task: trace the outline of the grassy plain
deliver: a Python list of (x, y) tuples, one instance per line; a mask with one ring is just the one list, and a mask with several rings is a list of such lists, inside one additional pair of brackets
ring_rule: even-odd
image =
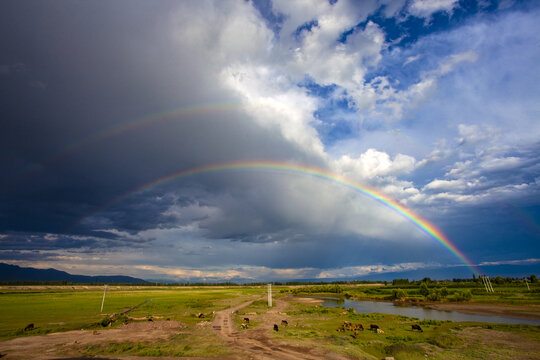
[[(24, 335), (33, 335), (87, 328), (99, 328), (99, 322), (108, 315), (117, 313), (151, 299), (128, 314), (132, 317), (153, 317), (178, 321), (188, 325), (201, 321), (195, 314), (202, 313), (206, 314), (208, 319), (212, 312), (224, 309), (241, 302), (249, 296), (262, 293), (265, 289), (250, 287), (215, 288), (145, 288), (109, 287), (106, 294), (103, 315), (100, 311), (103, 294), (103, 287), (82, 287), (77, 286), (68, 288), (49, 288), (25, 290), (9, 289), (0, 289), (0, 339), (6, 339)], [(29, 332), (24, 332), (24, 327), (33, 322), (36, 329)]]
[[(524, 325), (510, 325), (422, 320), (399, 315), (373, 314), (357, 314), (353, 311), (337, 308), (326, 308), (321, 306), (293, 303), (287, 312), (289, 326), (281, 328), (275, 336), (281, 339), (314, 346), (323, 346), (331, 350), (362, 359), (380, 359), (392, 355), (396, 360), (421, 359), (528, 359), (540, 359), (540, 327)], [(362, 324), (366, 330), (359, 332), (357, 338), (353, 337), (353, 331), (338, 332), (337, 330), (345, 321), (355, 324)], [(376, 324), (385, 332), (381, 334), (367, 330), (371, 324)], [(412, 330), (411, 324), (418, 324), (424, 332)]]
[[(118, 314), (126, 309), (144, 303), (129, 313), (129, 317), (139, 319), (153, 318), (155, 323), (163, 320), (178, 321), (186, 326), (172, 332), (169, 338), (149, 341), (127, 340), (97, 342), (90, 344), (75, 344), (58, 349), (56, 356), (84, 355), (89, 356), (174, 356), (220, 358), (225, 357), (240, 358), (209, 325), (199, 326), (213, 320), (213, 311), (220, 311), (265, 294), (266, 287), (203, 287), (199, 288), (177, 287), (108, 287), (103, 314), (100, 310), (104, 287), (34, 287), (30, 288), (0, 287), (0, 341), (21, 337), (82, 329), (97, 330), (102, 334), (110, 330), (101, 326), (102, 320), (114, 313)], [(307, 294), (332, 287), (276, 286), (276, 302), (286, 303), (277, 315), (288, 321), (289, 326), (280, 326), (280, 332), (267, 331), (265, 336), (271, 340), (309, 348), (320, 348), (361, 359), (378, 359), (393, 355), (397, 359), (540, 359), (540, 326), (433, 321), (383, 314), (359, 314), (343, 308), (327, 308), (314, 304), (296, 302), (287, 293), (296, 292)], [(464, 304), (477, 303), (510, 305), (525, 309), (540, 305), (540, 287), (535, 283), (529, 291), (518, 285), (496, 287), (496, 294), (488, 294), (480, 288), (447, 284), (448, 296), (459, 291), (471, 290), (472, 299)], [(418, 302), (424, 301), (418, 286), (354, 286), (340, 285), (340, 292), (322, 294), (381, 300), (391, 299), (397, 289), (405, 289), (408, 299)], [(251, 330), (259, 333), (270, 317), (265, 317), (268, 311), (265, 301), (259, 300), (240, 310), (233, 318), (234, 326), (241, 336), (249, 336)], [(385, 332), (381, 334), (368, 330), (360, 331), (355, 339), (351, 331), (341, 332), (337, 330), (346, 321), (366, 327), (375, 323)], [(240, 328), (244, 317), (251, 317), (249, 330)], [(119, 327), (126, 318), (119, 318), (110, 328)], [(412, 331), (411, 324), (421, 325), (423, 332)], [(34, 323), (35, 329), (24, 332), (24, 326)], [(200, 313), (206, 314), (202, 319), (196, 316)], [(439, 303), (451, 302), (447, 298)], [(433, 284), (433, 288), (442, 284)]]

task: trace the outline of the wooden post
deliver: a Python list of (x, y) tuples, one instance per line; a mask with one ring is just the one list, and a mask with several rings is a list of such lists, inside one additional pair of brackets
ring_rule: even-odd
[(107, 288), (107, 285), (105, 285), (103, 297), (101, 307), (101, 313), (103, 312), (103, 308), (104, 304), (105, 296)]
[(268, 306), (271, 307), (272, 307), (272, 294), (271, 283), (269, 283), (268, 286)]

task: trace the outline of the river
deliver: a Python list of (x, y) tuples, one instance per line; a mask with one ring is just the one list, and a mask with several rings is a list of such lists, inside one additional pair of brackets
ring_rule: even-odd
[(516, 318), (504, 316), (473, 314), (462, 313), (457, 311), (448, 311), (436, 310), (414, 305), (398, 305), (391, 302), (382, 302), (358, 300), (351, 300), (327, 297), (316, 297), (324, 301), (322, 305), (328, 307), (335, 307), (354, 308), (357, 313), (381, 313), (397, 315), (401, 315), (418, 318), (422, 320), (426, 319), (460, 321), (500, 323), (511, 324), (519, 324), (540, 325), (540, 320)]

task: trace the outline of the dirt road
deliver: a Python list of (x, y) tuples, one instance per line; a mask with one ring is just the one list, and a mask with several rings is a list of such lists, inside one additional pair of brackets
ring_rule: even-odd
[(281, 320), (285, 320), (287, 316), (281, 315), (288, 305), (285, 301), (274, 299), (275, 306), (266, 313), (261, 315), (257, 320), (263, 322), (263, 324), (253, 329), (239, 332), (235, 330), (233, 316), (234, 312), (250, 305), (254, 300), (239, 305), (216, 313), (212, 328), (231, 345), (234, 352), (239, 353), (239, 358), (244, 359), (277, 359), (290, 360), (301, 359), (310, 360), (327, 359), (334, 360), (351, 359), (343, 355), (311, 347), (294, 345), (273, 339), (271, 335), (273, 331), (274, 323), (281, 327)]

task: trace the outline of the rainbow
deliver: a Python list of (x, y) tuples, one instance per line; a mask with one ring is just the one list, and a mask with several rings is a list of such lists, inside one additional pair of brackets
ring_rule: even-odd
[(109, 207), (134, 194), (166, 182), (199, 174), (217, 172), (228, 170), (253, 169), (267, 169), (306, 175), (334, 182), (358, 192), (369, 197), (390, 208), (403, 216), (424, 232), (441, 244), (477, 275), (481, 273), (476, 267), (450, 240), (437, 227), (413, 212), (395, 200), (369, 187), (355, 183), (340, 176), (320, 169), (278, 162), (264, 161), (245, 161), (243, 162), (231, 162), (208, 165), (180, 171), (154, 180), (146, 183), (120, 195), (81, 218), (65, 231), (68, 232), (87, 218)]

